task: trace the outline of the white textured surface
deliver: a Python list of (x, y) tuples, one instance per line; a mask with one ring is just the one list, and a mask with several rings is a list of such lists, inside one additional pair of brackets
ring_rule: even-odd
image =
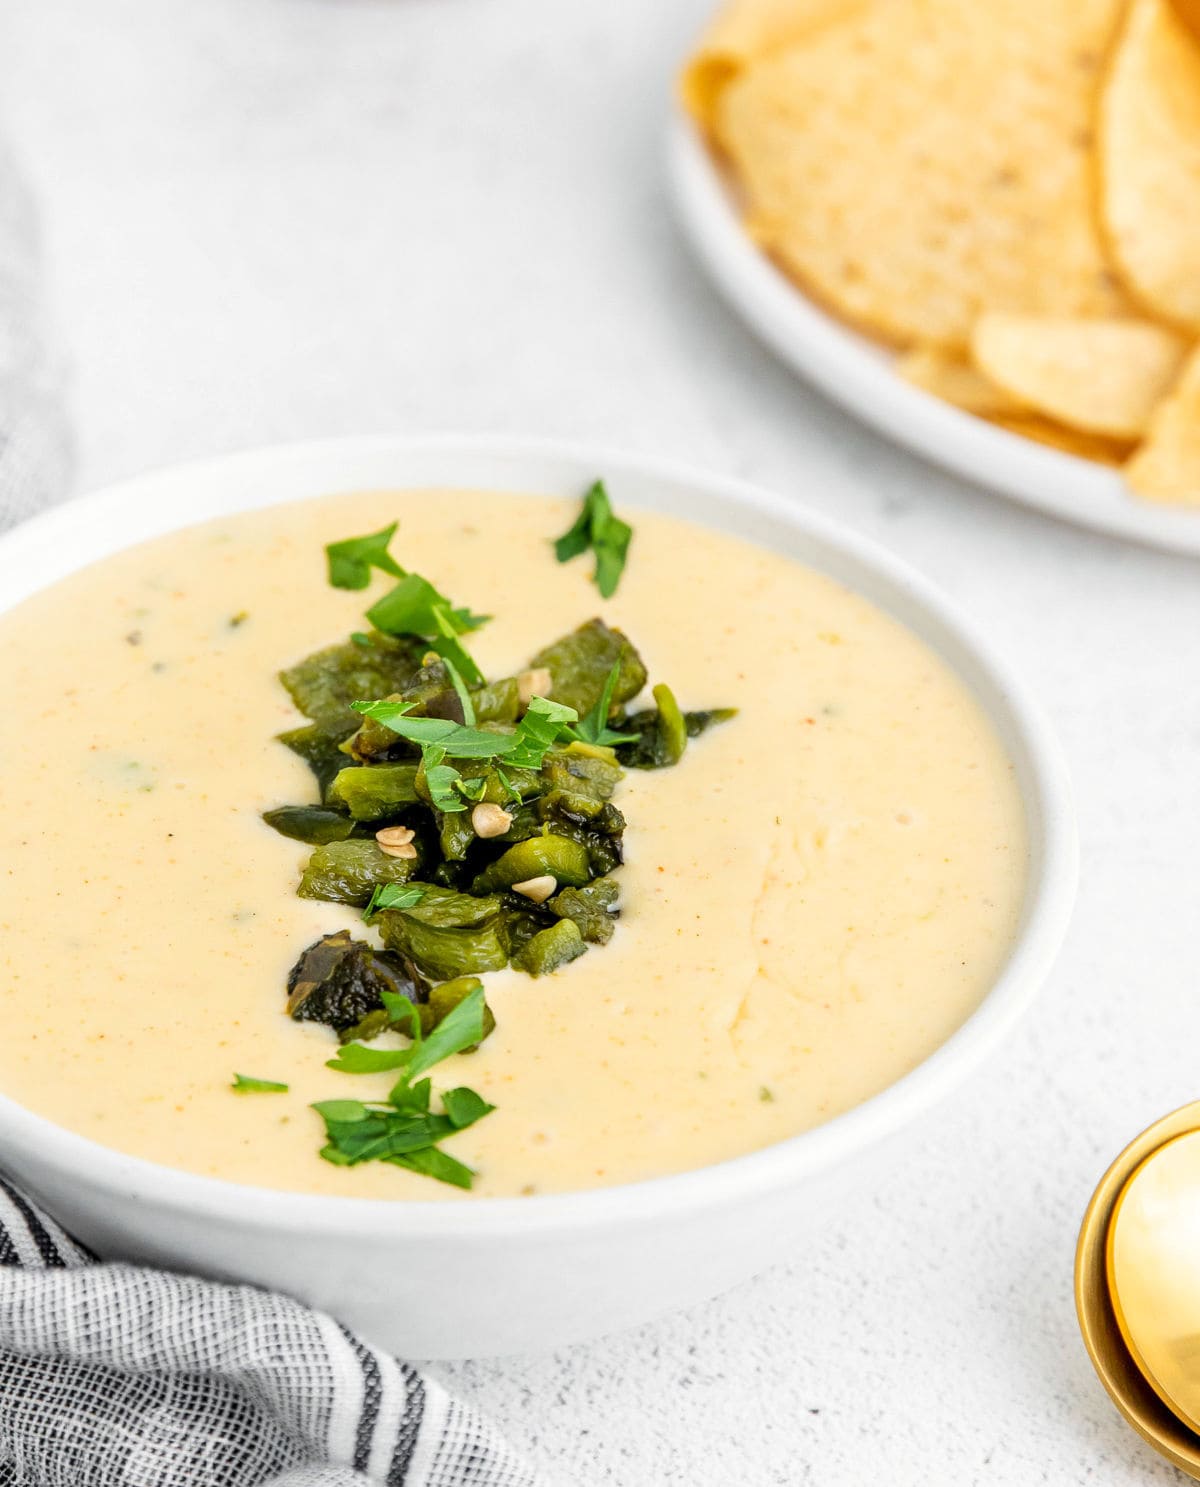
[(1070, 1274), (1075, 1227), (1092, 1184), (1126, 1137), (1200, 1091), (1200, 1007), (1196, 976), (1200, 833), (1200, 576), (1195, 565), (1056, 526), (968, 490), (860, 431), (781, 371), (709, 296), (669, 223), (660, 174), (660, 140), (671, 69), (705, 9), (700, 0), (36, 0), (9, 0), (0, 14), (0, 95), (46, 212), (60, 319), (74, 356), (85, 484), (194, 455), (307, 434), (458, 427), (596, 437), (704, 462), (784, 489), (883, 539), (956, 594), (1025, 668), (1056, 718), (1077, 778), (1085, 875), (1074, 932), (1037, 1015), (886, 1187), (836, 1214), (796, 1262), (690, 1314), (556, 1357), (441, 1368), (450, 1384), (477, 1399), (554, 1480), (568, 1485), (721, 1484), (1131, 1483), (1176, 1480), (1119, 1421), (1091, 1374), (1073, 1323)]

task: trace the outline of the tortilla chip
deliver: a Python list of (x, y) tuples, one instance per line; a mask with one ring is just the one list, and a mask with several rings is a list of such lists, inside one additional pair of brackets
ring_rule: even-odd
[(849, 16), (866, 6), (871, 0), (729, 0), (711, 22), (681, 78), (681, 92), (686, 108), (705, 129), (711, 128), (720, 94), (754, 59), (800, 41), (829, 22)]
[(1114, 466), (1120, 465), (1129, 456), (1132, 446), (1131, 442), (1106, 438), (1066, 427), (1033, 413), (996, 417), (993, 422), (1008, 431), (1030, 440), (1082, 458)]
[(1152, 418), (1147, 439), (1125, 467), (1126, 480), (1136, 494), (1153, 501), (1186, 505), (1200, 505), (1200, 347), (1192, 354), (1174, 390), (1162, 403)]
[(1133, 439), (1145, 432), (1150, 416), (1177, 378), (1188, 348), (1183, 338), (1158, 324), (1142, 320), (1098, 320), (1033, 317), (995, 313), (982, 315), (972, 334), (971, 351), (980, 372), (1025, 407), (1075, 429), (1119, 439)]
[(984, 417), (1021, 412), (1022, 406), (1019, 401), (991, 381), (975, 366), (960, 356), (937, 347), (921, 346), (901, 357), (896, 364), (896, 371), (909, 382), (925, 391), (966, 411)]
[(1193, 330), (1200, 329), (1200, 46), (1164, 0), (1134, 0), (1101, 98), (1100, 133), (1103, 217), (1116, 265), (1145, 307)]
[(1107, 266), (1096, 223), (1090, 133), (1101, 66), (1118, 19), (1122, 0), (891, 0), (753, 64), (722, 92), (717, 109), (717, 136), (740, 177), (749, 205), (747, 229), (810, 293), (859, 326), (900, 346), (923, 342), (963, 350), (981, 310), (1112, 317), (1129, 310), (1124, 293)]

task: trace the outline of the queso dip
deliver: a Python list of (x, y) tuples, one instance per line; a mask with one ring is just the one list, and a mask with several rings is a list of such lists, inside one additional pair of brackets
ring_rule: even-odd
[[(477, 1173), (472, 1196), (546, 1193), (634, 1181), (732, 1158), (810, 1128), (882, 1090), (933, 1052), (976, 1008), (1003, 964), (1022, 908), (1027, 852), (1023, 811), (1011, 767), (979, 706), (951, 671), (898, 623), (828, 578), (746, 542), (660, 515), (633, 511), (634, 540), (616, 594), (604, 601), (590, 580), (590, 561), (555, 563), (550, 542), (575, 518), (578, 502), (489, 493), (408, 491), (348, 495), (237, 515), (157, 539), (95, 564), (0, 618), (0, 1093), (105, 1146), (199, 1174), (302, 1193), (461, 1200), (460, 1190), (379, 1161), (345, 1168), (322, 1161), (315, 1101), (386, 1098), (394, 1074), (346, 1075), (325, 1066), (339, 1046), (330, 1028), (286, 1016), (288, 972), (305, 946), (340, 929), (372, 940), (358, 908), (296, 897), (297, 879), (313, 848), (272, 832), (261, 813), (315, 797), (310, 770), (273, 736), (304, 723), (275, 678), (281, 669), (361, 628), (363, 608), (392, 581), (375, 573), (369, 594), (326, 584), (323, 545), (400, 522), (391, 552), (491, 621), (465, 638), (486, 677), (511, 675), (549, 640), (598, 615), (633, 638), (654, 681), (667, 681), (683, 709), (731, 705), (738, 715), (691, 742), (678, 768), (627, 771), (615, 799), (627, 820), (617, 929), (608, 943), (537, 980), (508, 968), (483, 977), (496, 1026), (476, 1052), (455, 1055), (432, 1072), (435, 1091), (467, 1083), (496, 1109), (445, 1144)], [(233, 1094), (233, 1071), (288, 1085), (284, 1094)]]

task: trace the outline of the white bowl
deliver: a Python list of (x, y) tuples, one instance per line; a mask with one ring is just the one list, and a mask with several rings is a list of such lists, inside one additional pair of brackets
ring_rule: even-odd
[(895, 355), (845, 324), (808, 297), (746, 234), (727, 181), (691, 122), (678, 114), (670, 125), (668, 165), (674, 201), (683, 229), (714, 284), (739, 316), (785, 363), (862, 421), (963, 478), (1057, 518), (1161, 548), (1200, 556), (1200, 510), (1152, 503), (1134, 495), (1117, 469), (1039, 444), (958, 409), (905, 381), (894, 369)]
[(1064, 935), (1075, 890), (1077, 852), (1068, 782), (1055, 740), (1019, 684), (958, 615), (917, 575), (875, 546), (786, 500), (737, 482), (651, 459), (538, 442), (444, 437), (411, 441), (389, 438), (290, 446), (146, 475), (71, 502), (0, 538), (0, 610), (105, 555), (157, 534), (226, 513), (349, 489), (442, 485), (565, 494), (579, 492), (600, 473), (612, 482), (621, 508), (654, 508), (739, 534), (824, 571), (900, 619), (973, 688), (1014, 762), (1027, 813), (1031, 856), (1021, 928), (1002, 973), (970, 1020), (917, 1069), (869, 1101), (816, 1129), (740, 1158), (684, 1174), (582, 1193), (454, 1203), (398, 1202), (294, 1195), (191, 1175), (112, 1151), (0, 1097), (0, 1163), (100, 1254), (283, 1288), (328, 1311), (401, 1355), (432, 1358), (488, 1355), (552, 1347), (632, 1325), (725, 1288), (795, 1251), (800, 1231), (825, 1219), (844, 1186), (862, 1181), (888, 1144), (971, 1074), (1031, 1001)]

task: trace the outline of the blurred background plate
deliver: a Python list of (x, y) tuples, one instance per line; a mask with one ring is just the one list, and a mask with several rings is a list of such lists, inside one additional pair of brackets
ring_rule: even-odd
[(993, 491), (1057, 517), (1120, 537), (1200, 556), (1200, 510), (1156, 506), (1132, 496), (1116, 469), (1044, 446), (988, 424), (910, 385), (894, 372), (890, 353), (825, 312), (754, 246), (742, 228), (731, 193), (711, 155), (689, 121), (678, 115), (671, 124), (669, 166), (676, 207), (686, 235), (720, 292), (749, 327), (793, 369), (858, 418), (947, 469)]

